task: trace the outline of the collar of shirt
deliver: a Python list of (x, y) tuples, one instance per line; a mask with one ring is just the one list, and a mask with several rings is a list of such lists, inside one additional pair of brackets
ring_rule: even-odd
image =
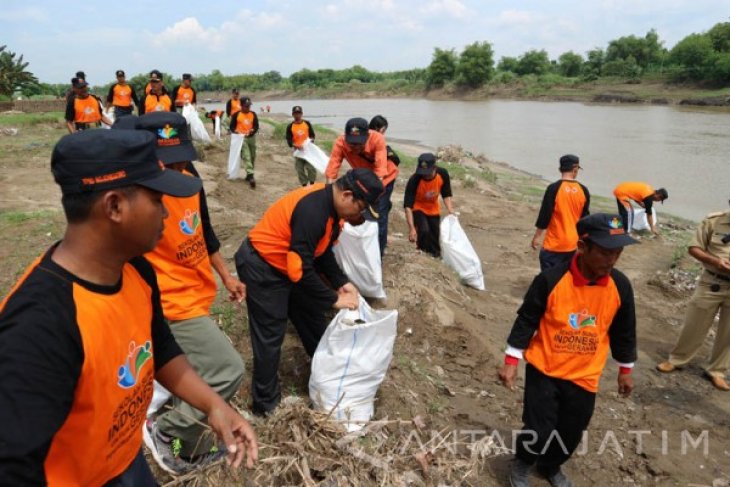
[(579, 270), (577, 262), (579, 254), (576, 252), (571, 260), (570, 269), (569, 269), (572, 276), (574, 285), (579, 287), (584, 286), (592, 286), (596, 285), (605, 287), (609, 281), (609, 276), (607, 275), (600, 278), (594, 281), (589, 281)]

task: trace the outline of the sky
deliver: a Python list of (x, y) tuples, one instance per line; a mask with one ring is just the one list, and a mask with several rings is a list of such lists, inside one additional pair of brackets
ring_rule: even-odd
[(347, 0), (331, 1), (296, 0), (210, 1), (126, 0), (119, 2), (79, 2), (3, 0), (0, 6), (0, 44), (23, 56), (29, 68), (42, 82), (67, 83), (77, 70), (84, 70), (91, 85), (113, 81), (115, 69), (124, 69), (128, 76), (156, 69), (179, 76), (184, 72), (209, 73), (216, 68), (227, 75), (275, 70), (286, 76), (300, 69), (345, 68), (358, 64), (375, 71), (388, 71), (428, 66), (435, 47), (456, 49), (457, 53), (466, 45), (480, 40), (492, 43), (496, 62), (503, 56), (517, 56), (531, 49), (545, 49), (552, 59), (569, 50), (582, 54), (596, 47), (605, 48), (610, 40), (630, 34), (642, 36), (653, 27), (668, 49), (689, 33), (706, 31), (716, 23), (730, 20), (730, 0)]

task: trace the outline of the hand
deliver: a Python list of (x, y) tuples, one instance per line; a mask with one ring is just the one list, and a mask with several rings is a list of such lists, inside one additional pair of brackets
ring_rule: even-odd
[(230, 406), (221, 399), (207, 414), (209, 425), (226, 447), (228, 451), (226, 459), (227, 465), (238, 468), (245, 456), (247, 468), (252, 468), (254, 463), (258, 460), (258, 445), (256, 435), (251, 426), (245, 419)]
[(659, 236), (660, 234), (659, 230), (655, 226), (651, 228), (651, 231), (654, 235)]
[(717, 265), (718, 269), (719, 269), (726, 272), (730, 272), (730, 260), (726, 259), (718, 259), (718, 263)]
[(346, 293), (354, 293), (359, 296), (359, 293), (357, 289), (352, 283), (348, 282), (347, 282), (337, 290), (338, 295), (339, 294)]
[(293, 145), (294, 149), (298, 150), (302, 150), (303, 146), (299, 145)]
[(618, 390), (619, 394), (623, 397), (628, 397), (634, 388), (634, 382), (631, 373), (623, 374), (619, 373), (618, 378)]
[(538, 238), (533, 238), (531, 242), (531, 246), (533, 250), (538, 250), (540, 246), (540, 243)]
[(413, 228), (409, 230), (409, 237), (408, 235), (409, 242), (416, 242), (417, 240), (417, 232), (415, 228)]
[(500, 380), (504, 386), (511, 390), (514, 390), (515, 384), (515, 380), (517, 376), (517, 365), (504, 364), (498, 372), (498, 375)]
[[(334, 303), (333, 307), (336, 309), (349, 309), (354, 310), (358, 308), (359, 304), (359, 294), (356, 288), (352, 284), (348, 283), (343, 286), (337, 291), (338, 295), (337, 301)], [(349, 284), (350, 288), (346, 288)]]
[(246, 295), (246, 288), (244, 284), (239, 280), (232, 276), (230, 276), (222, 282), (226, 288), (229, 292), (229, 301), (235, 301), (241, 303), (245, 299)]

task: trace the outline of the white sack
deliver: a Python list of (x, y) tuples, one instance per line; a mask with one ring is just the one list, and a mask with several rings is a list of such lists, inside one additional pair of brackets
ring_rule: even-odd
[(312, 360), (309, 387), (309, 395), (316, 409), (323, 410), (328, 412), (334, 408), (331, 418), (344, 422), (349, 432), (361, 429), (373, 416), (375, 396), (391, 362), (397, 329), (398, 310), (373, 310), (361, 297), (358, 311), (341, 310), (329, 325), (320, 341)]
[(463, 283), (479, 290), (485, 290), (484, 279), (481, 262), (473, 247), (455, 215), (448, 215), (441, 221), (440, 228), (440, 242), (443, 261), (457, 273)]
[[(647, 216), (645, 208), (633, 208), (633, 218), (631, 224), (631, 231), (638, 230), (636, 231), (645, 230), (650, 230), (651, 228), (649, 225)], [(655, 226), (657, 223), (657, 217), (655, 208), (652, 205), (652, 214)]]
[(387, 296), (383, 288), (382, 267), (378, 235), (378, 223), (374, 221), (365, 221), (362, 225), (355, 226), (345, 223), (337, 243), (333, 248), (334, 255), (341, 268), (362, 295), (366, 297), (383, 299)]
[(217, 139), (221, 140), (221, 120), (219, 116), (215, 114), (214, 119), (214, 133)]
[(160, 383), (155, 380), (153, 383), (153, 396), (147, 411), (147, 417), (151, 416), (158, 412), (162, 407), (173, 395), (164, 387)]
[(294, 152), (294, 157), (295, 157), (307, 160), (319, 173), (324, 174), (326, 170), (329, 160), (329, 156), (320, 148), (309, 139), (307, 139), (304, 143), (301, 150), (297, 148)]
[(111, 129), (111, 126), (115, 122), (114, 109), (115, 108), (111, 107), (102, 113), (111, 121), (111, 125), (107, 125), (107, 124), (102, 121), (102, 125), (101, 123), (102, 128), (107, 129)]
[(240, 134), (232, 133), (230, 139), (230, 147), (228, 161), (228, 178), (230, 180), (239, 178), (239, 174), (242, 162), (241, 156), (241, 152), (245, 137), (244, 135)]
[(211, 143), (211, 139), (198, 115), (197, 111), (194, 105), (188, 104), (182, 108), (182, 114), (190, 127), (191, 135), (192, 139), (203, 142), (208, 144)]

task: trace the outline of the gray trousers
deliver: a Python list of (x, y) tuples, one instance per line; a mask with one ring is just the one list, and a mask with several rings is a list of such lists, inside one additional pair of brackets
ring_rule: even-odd
[[(176, 340), (194, 369), (208, 385), (228, 402), (240, 388), (244, 373), (244, 364), (240, 355), (229, 340), (208, 315), (181, 321), (170, 322), (170, 328)], [(180, 439), (182, 443), (181, 457), (190, 457), (206, 453), (215, 445), (214, 436), (209, 434), (203, 435), (206, 429), (195, 421), (206, 423), (206, 415), (173, 395), (173, 410), (168, 410), (158, 417), (157, 421), (160, 431), (166, 435)]]
[(315, 183), (317, 178), (317, 172), (315, 168), (308, 161), (304, 159), (295, 157), (295, 167), (299, 182), (303, 186)]

